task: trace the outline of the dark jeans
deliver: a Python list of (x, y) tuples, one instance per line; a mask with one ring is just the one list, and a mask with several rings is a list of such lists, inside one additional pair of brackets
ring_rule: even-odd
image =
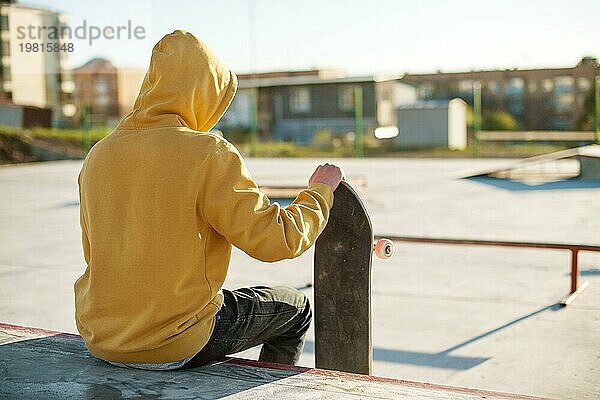
[(223, 359), (227, 355), (235, 353), (263, 344), (260, 354), (259, 361), (294, 365), (298, 360), (302, 352), (305, 336), (311, 322), (312, 314), (309, 302), (305, 295), (297, 290), (285, 287), (272, 287), (257, 286), (248, 288), (243, 288), (231, 291), (223, 289), (224, 303), (221, 309), (217, 314), (214, 330), (208, 342), (200, 352), (183, 367), (188, 368), (204, 365), (209, 362)]

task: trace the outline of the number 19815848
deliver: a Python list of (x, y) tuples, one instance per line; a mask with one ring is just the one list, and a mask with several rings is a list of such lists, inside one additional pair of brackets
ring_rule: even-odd
[(27, 42), (25, 43), (19, 43), (20, 51), (23, 52), (35, 52), (33, 53), (42, 52), (74, 52), (74, 43), (62, 43), (64, 44), (56, 43), (45, 43)]

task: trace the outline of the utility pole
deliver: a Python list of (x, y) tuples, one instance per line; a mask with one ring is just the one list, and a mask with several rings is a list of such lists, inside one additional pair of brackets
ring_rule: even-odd
[(481, 82), (476, 80), (473, 84), (473, 104), (474, 109), (473, 122), (473, 131), (474, 149), (474, 153), (475, 157), (479, 157), (480, 153), (480, 148), (479, 133), (481, 129)]
[(355, 157), (364, 157), (363, 130), (363, 88), (360, 86), (356, 86), (354, 89), (354, 103), (355, 119), (354, 123), (355, 127)]
[(249, 98), (250, 118), (250, 156), (252, 157), (256, 156), (256, 147), (257, 125), (257, 108), (258, 88), (253, 87), (250, 94)]
[(595, 97), (594, 108), (594, 140), (595, 144), (600, 144), (600, 75), (596, 75), (594, 82)]
[(258, 121), (257, 115), (258, 111), (258, 88), (254, 76), (256, 67), (255, 66), (256, 41), (255, 34), (255, 4), (254, 0), (248, 1), (248, 26), (249, 32), (248, 36), (249, 44), (249, 58), (251, 73), (251, 92), (249, 100), (250, 112), (250, 156), (252, 157), (256, 156), (257, 125)]

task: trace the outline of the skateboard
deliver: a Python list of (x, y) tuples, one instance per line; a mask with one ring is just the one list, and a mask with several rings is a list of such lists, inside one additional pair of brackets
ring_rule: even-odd
[(374, 243), (373, 230), (367, 210), (358, 195), (350, 185), (342, 181), (334, 192), (334, 201), (326, 227), (316, 241), (314, 257), (315, 349), (315, 361), (318, 368), (371, 375), (372, 369), (371, 309), (371, 272), (373, 251), (379, 258), (390, 258), (394, 252), (394, 244), (386, 239), (381, 239)]

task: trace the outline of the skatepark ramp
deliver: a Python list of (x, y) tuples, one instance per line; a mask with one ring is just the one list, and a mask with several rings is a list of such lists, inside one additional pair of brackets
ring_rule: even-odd
[(513, 162), (503, 167), (480, 171), (463, 177), (463, 178), (488, 177), (520, 181), (531, 184), (537, 184), (576, 178), (584, 180), (600, 180), (600, 145), (589, 145), (540, 155)]

